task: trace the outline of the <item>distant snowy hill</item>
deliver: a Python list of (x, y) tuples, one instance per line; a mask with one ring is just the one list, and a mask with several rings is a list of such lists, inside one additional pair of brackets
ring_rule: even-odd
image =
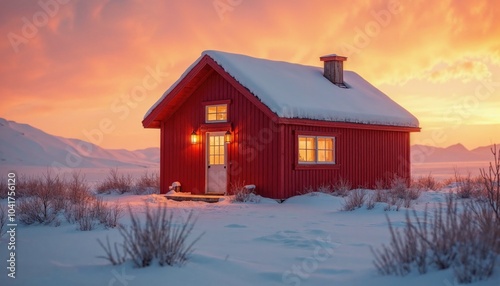
[(88, 142), (76, 139), (70, 139), (52, 135), (46, 133), (41, 130), (26, 124), (22, 124), (0, 118), (0, 166), (39, 166), (43, 167), (54, 166), (62, 166), (78, 168), (126, 167), (159, 167), (159, 148), (149, 148), (140, 150), (130, 151), (122, 149), (105, 149)]
[(461, 162), (484, 161), (491, 161), (493, 158), (491, 151), (492, 145), (480, 147), (470, 150), (461, 144), (456, 144), (444, 148), (422, 145), (415, 145), (411, 146), (411, 151), (413, 163), (440, 162)]
[[(54, 164), (61, 164), (68, 167), (83, 168), (134, 167), (159, 167), (160, 155), (159, 148), (150, 148), (132, 151), (121, 149), (105, 149), (91, 143), (82, 140), (65, 138), (48, 134), (27, 124), (22, 124), (0, 118), (0, 166), (33, 166), (46, 167)], [(454, 162), (489, 161), (493, 158), (490, 151), (491, 146), (480, 147), (470, 150), (461, 144), (456, 144), (445, 148), (422, 145), (411, 145), (413, 163)]]

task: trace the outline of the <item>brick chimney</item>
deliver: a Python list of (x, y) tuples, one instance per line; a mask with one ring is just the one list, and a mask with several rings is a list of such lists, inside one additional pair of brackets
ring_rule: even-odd
[(347, 57), (341, 56), (335, 54), (331, 54), (320, 57), (320, 60), (324, 62), (324, 76), (334, 84), (338, 86), (344, 88), (348, 87), (344, 84), (343, 77), (343, 62), (347, 60)]

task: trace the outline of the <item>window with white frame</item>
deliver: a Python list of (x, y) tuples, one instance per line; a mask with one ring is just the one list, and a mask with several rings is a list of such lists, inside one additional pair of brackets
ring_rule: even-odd
[(220, 122), (227, 122), (227, 104), (220, 104), (216, 105), (207, 105), (206, 108), (206, 121), (207, 123)]
[(335, 137), (319, 136), (305, 136), (300, 135), (298, 138), (298, 163), (303, 164), (335, 164)]

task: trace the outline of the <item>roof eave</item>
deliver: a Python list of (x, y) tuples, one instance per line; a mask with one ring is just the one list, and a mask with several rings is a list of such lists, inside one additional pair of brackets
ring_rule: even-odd
[(160, 128), (161, 122), (166, 119), (164, 110), (168, 107), (169, 103), (180, 93), (181, 93), (186, 86), (195, 79), (206, 66), (209, 66), (226, 80), (242, 94), (273, 120), (277, 120), (278, 116), (255, 96), (244, 86), (233, 78), (230, 74), (213, 59), (208, 55), (203, 55), (196, 65), (191, 68), (183, 79), (178, 82), (175, 87), (173, 87), (169, 93), (161, 97), (164, 97), (143, 120), (142, 123), (144, 128)]
[(143, 119), (142, 123), (144, 128), (160, 128), (161, 122), (163, 119), (162, 112), (168, 105), (186, 86), (189, 83), (195, 78), (207, 64), (207, 59), (210, 58), (206, 55), (199, 59), (198, 63), (189, 70), (182, 80), (176, 83), (174, 87), (172, 87), (169, 93), (165, 95), (162, 95), (163, 99), (161, 99), (161, 102), (157, 103), (153, 110)]
[(347, 122), (329, 121), (308, 119), (288, 118), (284, 118), (280, 117), (278, 121), (279, 124), (300, 125), (310, 126), (343, 128), (356, 129), (375, 130), (386, 131), (412, 132), (421, 132), (421, 127), (403, 126), (389, 125), (377, 124), (373, 124), (357, 123)]

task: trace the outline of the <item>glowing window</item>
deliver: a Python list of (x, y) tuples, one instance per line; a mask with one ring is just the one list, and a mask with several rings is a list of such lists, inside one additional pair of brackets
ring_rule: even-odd
[(311, 136), (298, 136), (298, 162), (302, 164), (335, 164), (335, 137)]
[(207, 123), (214, 122), (227, 122), (227, 104), (222, 104), (218, 105), (210, 105), (206, 106), (206, 121)]

